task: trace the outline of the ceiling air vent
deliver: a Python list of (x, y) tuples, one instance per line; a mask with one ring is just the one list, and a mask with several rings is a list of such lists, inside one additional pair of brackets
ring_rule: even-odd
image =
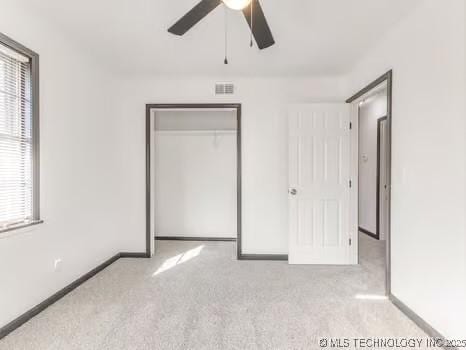
[(234, 84), (232, 83), (216, 83), (215, 86), (215, 94), (218, 95), (233, 95), (234, 93)]

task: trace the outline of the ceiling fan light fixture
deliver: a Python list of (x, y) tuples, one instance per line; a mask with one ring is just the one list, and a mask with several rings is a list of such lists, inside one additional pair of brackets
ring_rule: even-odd
[(242, 10), (248, 6), (251, 2), (253, 0), (222, 0), (225, 5), (231, 9), (236, 10)]

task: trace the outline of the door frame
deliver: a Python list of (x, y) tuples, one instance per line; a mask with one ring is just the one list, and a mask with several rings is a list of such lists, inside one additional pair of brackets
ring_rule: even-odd
[[(392, 162), (392, 113), (393, 79), (393, 71), (391, 70), (385, 73), (346, 100), (346, 103), (350, 104), (356, 101), (381, 84), (386, 82), (387, 86), (387, 138), (388, 142), (387, 153), (387, 166), (389, 170), (387, 173), (388, 201), (388, 207), (387, 214), (388, 218), (386, 244), (385, 285), (385, 293), (387, 296), (391, 295), (391, 194)], [(356, 198), (359, 196), (356, 192)], [(357, 252), (357, 256), (359, 256), (359, 252)], [(358, 128), (358, 134), (359, 132), (359, 126)]]
[(146, 104), (146, 114), (145, 118), (146, 138), (145, 150), (146, 154), (146, 219), (146, 256), (151, 258), (155, 253), (155, 233), (151, 233), (151, 227), (156, 224), (152, 220), (152, 197), (153, 193), (152, 182), (152, 172), (151, 170), (153, 165), (151, 160), (153, 148), (151, 144), (152, 137), (151, 128), (151, 112), (155, 109), (161, 110), (180, 109), (231, 109), (236, 110), (237, 120), (237, 175), (237, 237), (236, 241), (237, 247), (237, 259), (241, 259), (242, 235), (242, 181), (241, 177), (242, 171), (241, 142), (241, 129), (242, 131), (241, 121), (242, 107), (240, 103), (205, 103), (195, 104), (176, 103), (174, 104)]

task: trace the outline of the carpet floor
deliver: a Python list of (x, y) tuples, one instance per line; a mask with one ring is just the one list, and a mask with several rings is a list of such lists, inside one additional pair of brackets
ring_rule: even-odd
[(384, 297), (384, 243), (361, 234), (360, 239), (361, 264), (357, 266), (291, 266), (284, 262), (262, 261), (237, 261), (235, 257), (235, 243), (221, 242), (187, 242), (159, 241), (155, 259), (121, 259), (0, 341), (0, 349), (29, 350), (54, 349), (60, 350), (181, 349), (320, 349), (320, 338), (406, 337), (425, 338), (425, 334)]

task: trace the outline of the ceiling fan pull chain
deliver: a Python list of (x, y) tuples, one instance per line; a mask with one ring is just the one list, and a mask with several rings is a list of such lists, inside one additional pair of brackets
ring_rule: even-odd
[(253, 7), (254, 1), (251, 1), (250, 8), (250, 20), (251, 24), (250, 29), (250, 46), (252, 49), (253, 45)]
[(227, 65), (228, 65), (228, 32), (228, 19), (227, 17), (228, 11), (226, 6), (224, 6), (224, 15), (225, 33), (225, 55), (224, 64)]

